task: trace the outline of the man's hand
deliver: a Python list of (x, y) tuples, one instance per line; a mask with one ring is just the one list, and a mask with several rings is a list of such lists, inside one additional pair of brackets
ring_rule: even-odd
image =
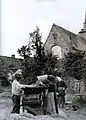
[(59, 95), (58, 91), (56, 94), (57, 95)]
[(39, 84), (40, 86), (45, 87), (45, 83), (44, 85), (41, 81)]
[(41, 86), (45, 85), (40, 81), (39, 84)]
[(65, 90), (65, 88), (62, 89)]

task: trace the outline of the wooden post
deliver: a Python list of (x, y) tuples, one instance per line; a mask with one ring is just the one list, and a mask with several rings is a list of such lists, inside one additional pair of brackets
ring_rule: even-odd
[(30, 107), (27, 105), (26, 107), (25, 105), (25, 110), (26, 108), (27, 112), (33, 114), (35, 117), (37, 114), (37, 113), (35, 109)]
[(0, 80), (0, 91), (2, 88), (2, 80)]
[(55, 88), (54, 95), (54, 99), (55, 103), (56, 113), (59, 114), (58, 107), (57, 94), (56, 96), (57, 90), (57, 86), (55, 82)]
[(22, 102), (22, 107), (24, 113), (24, 102)]
[(47, 113), (47, 109), (48, 99), (48, 89), (46, 89), (44, 93), (44, 96), (43, 101), (44, 101), (43, 108), (44, 115), (48, 114)]

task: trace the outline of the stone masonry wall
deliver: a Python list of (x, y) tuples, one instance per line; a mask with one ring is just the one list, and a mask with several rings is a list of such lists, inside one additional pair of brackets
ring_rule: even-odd
[(0, 62), (6, 66), (10, 68), (8, 69), (18, 69), (21, 65), (21, 63), (22, 59), (15, 58), (4, 56), (0, 56)]
[[(57, 27), (53, 25), (53, 27), (52, 27), (49, 35), (45, 43), (44, 47), (45, 53), (51, 52), (52, 47), (55, 45), (60, 46), (62, 50), (62, 54), (64, 58), (64, 53), (68, 53), (68, 52), (70, 49), (71, 44), (70, 37), (71, 35), (72, 37), (72, 41), (76, 39), (76, 35), (72, 33), (67, 31), (68, 30), (63, 30), (65, 29), (59, 27), (55, 28)], [(54, 32), (55, 33), (57, 35), (55, 40), (53, 37)]]
[(14, 72), (18, 69), (20, 68), (22, 59), (15, 58), (11, 57), (4, 56), (0, 56), (0, 89), (2, 85), (3, 84), (7, 84), (6, 80), (7, 81), (6, 77), (7, 71), (8, 73), (10, 69), (11, 70)]

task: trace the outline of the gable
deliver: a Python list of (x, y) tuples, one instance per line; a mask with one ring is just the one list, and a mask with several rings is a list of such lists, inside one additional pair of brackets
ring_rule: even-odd
[[(60, 27), (55, 25), (54, 23), (51, 29), (48, 37), (45, 43), (44, 47), (45, 53), (47, 52), (51, 52), (51, 48), (55, 45), (59, 46), (63, 49), (62, 50), (63, 55), (64, 53), (69, 51), (69, 47), (71, 43), (70, 38), (71, 35), (74, 40), (76, 37), (76, 35), (70, 32), (69, 32), (66, 30)], [(54, 40), (54, 34), (56, 34), (56, 38)]]
[(86, 40), (71, 32), (61, 27), (54, 24), (53, 25), (48, 36), (44, 46), (44, 49), (45, 53), (51, 52), (52, 47), (56, 45), (61, 47), (62, 51), (62, 56), (64, 56), (64, 54), (69, 53), (67, 52), (71, 51), (72, 47), (73, 47), (80, 50), (86, 49), (85, 47), (86, 43)]

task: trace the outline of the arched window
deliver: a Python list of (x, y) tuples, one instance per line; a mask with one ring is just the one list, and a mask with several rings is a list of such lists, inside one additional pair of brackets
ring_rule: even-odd
[(53, 46), (52, 49), (52, 56), (56, 56), (58, 58), (56, 59), (61, 59), (62, 58), (62, 54), (61, 47), (56, 45), (57, 46)]

